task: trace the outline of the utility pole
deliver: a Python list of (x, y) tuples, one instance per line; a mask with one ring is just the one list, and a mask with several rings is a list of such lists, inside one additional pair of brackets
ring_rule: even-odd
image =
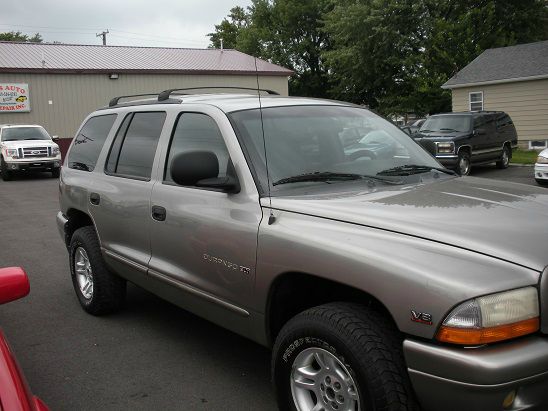
[(108, 28), (107, 30), (102, 32), (103, 33), (96, 34), (96, 37), (102, 37), (102, 41), (104, 46), (106, 45), (106, 36), (109, 32)]

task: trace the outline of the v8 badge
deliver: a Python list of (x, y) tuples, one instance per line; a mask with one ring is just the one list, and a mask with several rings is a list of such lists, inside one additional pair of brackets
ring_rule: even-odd
[(411, 319), (412, 321), (422, 323), (428, 325), (432, 325), (432, 315), (428, 313), (415, 311), (416, 310), (411, 310)]

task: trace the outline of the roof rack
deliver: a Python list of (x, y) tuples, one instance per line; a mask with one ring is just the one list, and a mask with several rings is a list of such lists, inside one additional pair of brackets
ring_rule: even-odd
[[(214, 89), (226, 89), (243, 90), (260, 91), (265, 92), (270, 95), (278, 95), (280, 94), (272, 90), (255, 88), (244, 87), (240, 87), (234, 86), (236, 87), (220, 86), (211, 86), (209, 87), (195, 87), (189, 88), (169, 89), (162, 92), (158, 94), (158, 101), (163, 101), (168, 100), (173, 92), (177, 92), (191, 90)], [(184, 95), (189, 93), (176, 93)]]
[(119, 100), (124, 98), (135, 97), (154, 96), (158, 96), (158, 93), (148, 93), (146, 94), (142, 94), (130, 95), (120, 96), (112, 98), (109, 102), (109, 107), (113, 107), (119, 104)]

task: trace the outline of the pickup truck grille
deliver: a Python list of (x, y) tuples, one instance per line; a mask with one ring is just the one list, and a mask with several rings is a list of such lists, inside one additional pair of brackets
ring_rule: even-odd
[(548, 265), (544, 271), (541, 278), (540, 285), (540, 304), (541, 326), (541, 332), (548, 335)]
[(423, 148), (435, 156), (436, 154), (436, 146), (434, 141), (430, 139), (426, 138), (416, 138), (415, 141), (420, 144)]
[(26, 147), (22, 149), (22, 158), (39, 158), (51, 156), (50, 149), (47, 147)]

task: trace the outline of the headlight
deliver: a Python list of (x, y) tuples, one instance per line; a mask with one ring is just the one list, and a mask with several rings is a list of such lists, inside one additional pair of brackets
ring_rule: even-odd
[(454, 153), (454, 143), (452, 142), (436, 142), (437, 152), (437, 153), (442, 154), (450, 154)]
[(444, 321), (437, 334), (437, 340), (444, 342), (466, 345), (478, 345), (506, 340), (535, 332), (539, 330), (539, 306), (537, 289), (533, 287), (528, 287), (505, 292), (489, 295), (464, 302), (451, 311)]
[(18, 153), (17, 149), (6, 149), (6, 153), (7, 157), (13, 157), (11, 158), (17, 159), (18, 157)]
[(538, 164), (548, 164), (548, 158), (540, 156), (538, 156), (536, 162)]
[(56, 156), (60, 154), (60, 150), (59, 147), (52, 147), (51, 154), (52, 152), (52, 156)]

